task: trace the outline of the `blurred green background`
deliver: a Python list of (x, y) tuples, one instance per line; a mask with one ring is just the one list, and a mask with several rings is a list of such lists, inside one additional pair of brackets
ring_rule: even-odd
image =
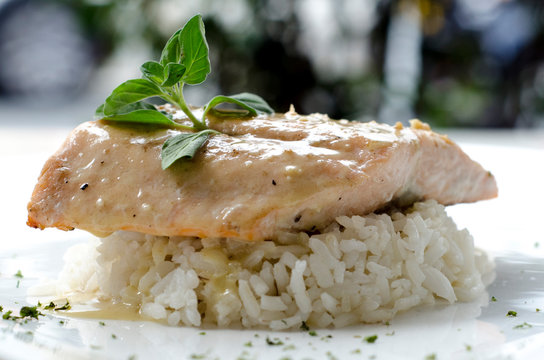
[(323, 112), (333, 117), (364, 121), (375, 120), (392, 123), (416, 117), (439, 127), (544, 127), (544, 2), (540, 0), (399, 0), (224, 0), (220, 1), (144, 0), (79, 0), (73, 1), (17, 0), (0, 0), (0, 122), (5, 125), (30, 108), (29, 119), (39, 114), (76, 123), (91, 119), (93, 111), (117, 84), (129, 78), (139, 77), (139, 66), (147, 60), (157, 59), (165, 41), (196, 12), (204, 16), (213, 72), (204, 84), (186, 89), (187, 100), (194, 105), (202, 105), (214, 95), (250, 91), (261, 95), (279, 112), (287, 111), (292, 103), (299, 113)]

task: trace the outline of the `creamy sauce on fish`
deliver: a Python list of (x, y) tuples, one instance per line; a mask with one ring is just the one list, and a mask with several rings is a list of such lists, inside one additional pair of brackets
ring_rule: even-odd
[[(324, 228), (340, 215), (367, 214), (398, 198), (409, 196), (414, 199), (432, 198), (444, 204), (473, 201), (496, 196), (496, 186), (492, 176), (469, 158), (452, 142), (416, 122), (412, 128), (379, 124), (329, 120), (328, 116), (317, 114), (304, 116), (291, 112), (248, 119), (209, 119), (208, 126), (222, 133), (211, 137), (191, 161), (179, 161), (165, 171), (160, 168), (160, 151), (165, 140), (180, 133), (176, 130), (98, 122), (85, 123), (75, 129), (64, 145), (46, 164), (29, 206), (29, 225), (39, 227), (54, 226), (63, 229), (80, 228), (102, 236), (121, 229), (159, 235), (181, 235), (201, 237), (233, 237), (251, 241), (274, 239), (279, 232), (315, 231)], [(178, 112), (166, 105), (163, 110), (172, 112), (179, 122), (188, 121)]]

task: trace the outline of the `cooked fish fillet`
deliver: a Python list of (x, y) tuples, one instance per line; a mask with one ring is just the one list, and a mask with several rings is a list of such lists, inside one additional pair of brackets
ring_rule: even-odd
[(474, 201), (496, 197), (497, 189), (494, 177), (466, 155), (460, 148), (446, 137), (432, 132), (428, 126), (416, 120), (407, 129), (398, 124), (394, 127), (373, 122), (363, 123), (330, 120), (327, 116), (318, 114), (304, 116), (291, 112), (270, 117), (262, 116), (249, 120), (210, 120), (209, 126), (224, 133), (211, 137), (193, 160), (177, 162), (167, 170), (161, 170), (160, 151), (165, 140), (181, 132), (176, 130), (125, 126), (101, 121), (84, 123), (74, 130), (60, 149), (45, 164), (28, 206), (28, 225), (37, 228), (56, 227), (65, 231), (76, 227), (102, 236), (121, 229), (159, 235), (181, 235), (203, 237), (232, 237), (252, 241), (276, 239), (281, 232), (313, 231), (323, 229), (341, 215), (366, 214), (384, 207), (392, 201), (408, 201), (434, 199), (443, 204)]

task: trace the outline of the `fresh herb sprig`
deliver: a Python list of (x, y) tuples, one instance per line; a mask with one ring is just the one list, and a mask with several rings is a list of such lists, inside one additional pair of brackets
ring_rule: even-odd
[[(274, 112), (262, 98), (254, 94), (244, 93), (229, 96), (221, 95), (215, 96), (204, 106), (201, 118), (197, 118), (186, 103), (183, 94), (184, 85), (197, 85), (204, 82), (211, 70), (208, 45), (205, 36), (205, 30), (201, 15), (195, 15), (168, 40), (161, 54), (159, 61), (148, 61), (141, 66), (142, 78), (129, 80), (119, 85), (96, 111), (96, 118), (109, 121), (135, 123), (157, 126), (162, 126), (188, 131), (169, 139), (163, 144), (161, 155), (162, 168), (166, 169), (179, 159), (191, 159), (207, 140), (209, 136), (220, 132), (208, 128), (205, 119), (218, 105), (225, 103), (235, 104), (244, 110), (247, 115), (254, 116), (264, 113), (270, 114)], [(173, 120), (170, 114), (160, 111), (153, 105), (144, 101), (153, 97), (158, 97), (182, 110), (191, 121), (192, 126), (181, 124)], [(217, 116), (232, 117), (233, 111), (216, 111)]]

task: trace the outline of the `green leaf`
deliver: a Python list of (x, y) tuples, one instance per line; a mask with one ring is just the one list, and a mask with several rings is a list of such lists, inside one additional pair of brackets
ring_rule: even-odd
[(139, 102), (132, 103), (118, 109), (118, 110), (115, 115), (126, 114), (136, 110), (153, 110), (158, 111), (154, 105), (146, 102), (144, 101), (137, 101)]
[(166, 66), (169, 63), (179, 63), (181, 58), (181, 45), (179, 36), (182, 30), (180, 29), (170, 37), (162, 51), (161, 56), (159, 61), (162, 66)]
[(204, 81), (211, 70), (209, 58), (209, 51), (207, 42), (205, 38), (205, 30), (201, 15), (196, 15), (187, 22), (181, 31), (180, 36), (180, 41), (182, 53), (181, 63), (185, 66), (186, 70), (181, 80), (185, 83), (193, 85), (198, 84)]
[(164, 67), (160, 63), (153, 61), (148, 61), (141, 66), (140, 69), (143, 75), (148, 79), (158, 84), (161, 84), (164, 80)]
[(124, 122), (145, 124), (165, 126), (169, 126), (176, 125), (171, 119), (162, 113), (156, 110), (137, 110), (132, 112), (123, 114), (117, 114), (104, 117), (103, 120), (112, 121)]
[(105, 104), (101, 104), (100, 107), (99, 105), (95, 111), (95, 119), (100, 119), (104, 117), (105, 116), (104, 112), (104, 108)]
[(113, 90), (110, 96), (106, 100), (103, 109), (104, 114), (107, 116), (116, 114), (124, 107), (130, 104), (150, 97), (162, 95), (160, 88), (152, 82), (146, 79), (132, 79), (134, 80), (129, 80), (123, 83)]
[(169, 139), (163, 144), (161, 155), (162, 159), (162, 168), (166, 169), (179, 159), (184, 158), (193, 158), (196, 153), (203, 145), (207, 140), (210, 134), (217, 133), (219, 132), (211, 129), (207, 129), (196, 133), (183, 133)]
[(179, 81), (185, 72), (186, 68), (182, 65), (181, 64), (169, 63), (166, 67), (164, 71), (165, 73), (165, 80), (163, 81), (161, 85), (165, 87), (170, 87), (174, 85), (179, 82)]
[(239, 101), (244, 103), (252, 107), (259, 113), (274, 114), (274, 111), (265, 100), (261, 97), (251, 93), (247, 93), (242, 93), (230, 96), (232, 98)]
[(248, 111), (250, 115), (254, 116), (258, 114), (264, 113), (273, 114), (274, 112), (273, 110), (264, 99), (257, 95), (249, 93), (241, 93), (234, 95), (228, 96), (220, 95), (216, 96), (206, 104), (203, 114), (202, 119), (204, 120), (210, 110), (223, 103), (231, 103), (235, 104)]
[(151, 104), (140, 101), (126, 106), (120, 109), (119, 113), (112, 115), (99, 118), (110, 122), (111, 121), (135, 123), (165, 126), (174, 126), (178, 125), (170, 117), (159, 111)]
[[(137, 101), (139, 102), (132, 103), (118, 109), (114, 115), (124, 115), (136, 110), (152, 110), (157, 111), (155, 106), (149, 103), (142, 101)], [(95, 117), (97, 119), (101, 119), (106, 117), (103, 111), (104, 104), (96, 108)]]

